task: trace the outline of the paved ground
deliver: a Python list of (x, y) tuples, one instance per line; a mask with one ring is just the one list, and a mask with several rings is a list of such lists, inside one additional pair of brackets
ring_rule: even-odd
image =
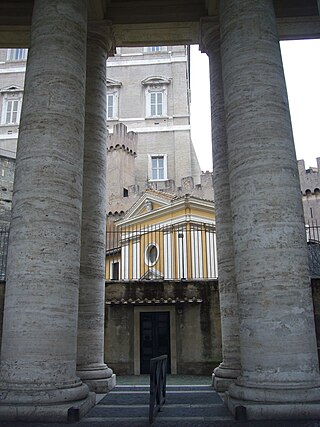
[[(174, 377), (168, 376), (168, 382), (166, 403), (158, 414), (153, 425), (155, 427), (249, 427), (320, 427), (320, 421), (235, 421), (227, 410), (218, 394), (214, 392), (210, 384), (210, 377)], [(148, 419), (148, 406), (149, 398), (148, 375), (138, 377), (119, 377), (117, 387), (107, 395), (100, 396), (101, 400), (81, 421), (72, 425), (76, 427), (139, 427), (149, 426)], [(53, 423), (14, 423), (0, 422), (0, 427), (49, 427), (63, 427), (67, 424)]]

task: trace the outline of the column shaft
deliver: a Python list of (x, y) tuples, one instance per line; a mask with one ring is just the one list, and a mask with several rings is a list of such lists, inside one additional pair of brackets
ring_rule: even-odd
[(212, 141), (213, 167), (214, 193), (216, 216), (219, 293), (221, 317), (222, 345), (223, 360), (219, 367), (214, 370), (213, 381), (214, 388), (218, 391), (226, 391), (231, 383), (240, 375), (239, 323), (237, 294), (234, 267), (233, 233), (231, 212), (226, 129), (220, 50), (220, 33), (218, 23), (210, 21), (202, 23), (202, 46), (209, 56), (210, 72), (211, 107)]
[(88, 388), (76, 376), (76, 353), (80, 252), (83, 151), (87, 7), (85, 0), (35, 0), (31, 33), (31, 44), (29, 52), (17, 153), (11, 226), (9, 244), (2, 347), (1, 358), (0, 419), (43, 420), (50, 416), (52, 420), (66, 421), (69, 407), (82, 405), (82, 412), (93, 403), (88, 397)]
[(106, 63), (108, 46), (107, 37), (110, 32), (105, 25), (103, 29), (96, 24), (93, 30), (89, 29), (88, 42), (86, 92), (84, 162), (82, 219), (81, 250), (80, 284), (79, 307), (77, 373), (86, 382), (90, 389), (97, 392), (104, 392), (114, 387), (115, 383), (115, 376), (110, 368), (104, 362), (104, 321), (105, 299), (105, 249), (106, 227), (106, 149), (107, 139), (106, 116)]
[(240, 333), (242, 375), (229, 389), (229, 407), (234, 410), (240, 400), (247, 409), (247, 415), (252, 418), (285, 417), (313, 417), (320, 407), (309, 402), (320, 401), (318, 363), (310, 282), (308, 275), (308, 260), (298, 173), (284, 76), (272, 0), (220, 0), (221, 50), (228, 144), (229, 169), (235, 257), (235, 270), (239, 301)]

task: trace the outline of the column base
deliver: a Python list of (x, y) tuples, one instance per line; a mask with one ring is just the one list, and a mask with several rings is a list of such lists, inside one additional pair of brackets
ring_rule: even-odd
[(110, 392), (116, 385), (116, 376), (117, 375), (113, 374), (110, 378), (89, 380), (89, 379), (84, 380), (84, 381), (89, 388), (89, 390), (99, 394), (106, 393)]
[(115, 387), (116, 383), (116, 376), (110, 368), (105, 364), (99, 365), (78, 366), (77, 370), (77, 374), (81, 379), (89, 388), (90, 391), (97, 393), (107, 393)]
[(228, 408), (236, 420), (253, 420), (300, 419), (319, 419), (320, 415), (320, 402), (308, 403), (285, 403), (263, 402), (244, 401), (232, 398), (227, 391), (225, 394), (225, 402)]
[(218, 367), (214, 369), (212, 376), (212, 385), (217, 392), (223, 392), (227, 391), (230, 385), (233, 384), (240, 375), (240, 369), (235, 369), (226, 367), (222, 362)]
[(229, 409), (236, 419), (251, 419), (255, 420), (262, 419), (319, 419), (320, 415), (320, 386), (314, 383), (309, 385), (295, 384), (282, 385), (278, 384), (271, 388), (269, 384), (257, 386), (248, 386), (236, 384), (232, 384), (229, 389), (225, 394), (225, 402)]
[[(4, 421), (48, 422), (63, 422), (63, 423), (80, 420), (95, 404), (96, 398), (95, 393), (88, 393), (88, 387), (82, 383), (80, 386), (73, 389), (49, 389), (36, 391), (27, 389), (27, 386), (24, 391), (20, 390), (12, 390), (8, 391), (3, 389), (0, 390), (0, 419)], [(79, 401), (76, 395), (77, 391), (79, 394)]]

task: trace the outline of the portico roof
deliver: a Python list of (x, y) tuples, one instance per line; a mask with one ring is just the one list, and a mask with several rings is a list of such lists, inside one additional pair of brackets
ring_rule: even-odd
[[(218, 14), (218, 0), (88, 0), (89, 10), (89, 22), (108, 20), (113, 26), (117, 46), (186, 44), (199, 43), (200, 25), (200, 19), (216, 18)], [(320, 20), (317, 0), (274, 0), (275, 9), (278, 22), (280, 38), (285, 39), (314, 38), (320, 37)], [(5, 0), (0, 3), (0, 47), (4, 48), (13, 47), (27, 47), (29, 43), (30, 28), (32, 16), (33, 0)]]

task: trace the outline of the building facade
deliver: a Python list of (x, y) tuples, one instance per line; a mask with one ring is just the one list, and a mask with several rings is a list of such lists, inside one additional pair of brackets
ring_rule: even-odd
[(0, 134), (0, 155), (10, 158), (15, 158), (16, 154), (18, 134), (22, 103), (25, 75), (27, 55), (27, 49), (2, 49), (0, 52), (0, 115), (1, 119)]
[(152, 190), (146, 190), (144, 194), (140, 197), (126, 213), (123, 218), (115, 222), (113, 229), (107, 229), (107, 240), (108, 244), (106, 266), (106, 280), (143, 280), (158, 279), (167, 280), (218, 279), (215, 228), (214, 203), (210, 200), (201, 199), (188, 195), (180, 197), (164, 192)]
[(155, 182), (159, 185), (171, 179), (180, 184), (181, 179), (188, 176), (192, 176), (196, 184), (200, 183), (201, 170), (192, 144), (190, 130), (190, 93), (188, 67), (189, 60), (187, 46), (152, 46), (137, 48), (118, 48), (115, 55), (107, 60), (107, 115), (109, 132), (112, 133), (114, 124), (123, 123), (127, 126), (128, 131), (134, 131), (138, 137), (136, 164), (135, 169), (136, 183), (143, 190), (148, 182)]
[[(107, 60), (106, 116), (108, 132), (107, 146), (108, 166), (107, 204), (109, 213), (124, 212), (133, 202), (125, 199), (130, 195), (137, 197), (147, 188), (164, 189), (168, 191), (178, 192), (182, 179), (192, 179), (194, 187), (202, 183), (202, 174), (191, 139), (190, 126), (190, 108), (189, 65), (188, 48), (184, 46), (155, 46), (139, 48), (120, 48)], [(27, 49), (2, 49), (0, 53), (0, 155), (3, 159), (3, 164), (8, 163), (8, 172), (0, 177), (5, 184), (12, 175), (11, 158), (15, 160), (23, 94), (27, 55)], [(210, 195), (206, 194), (207, 198), (213, 199), (212, 178), (208, 189)], [(4, 193), (1, 203), (7, 207), (9, 198)]]
[(106, 279), (106, 294), (105, 355), (118, 373), (136, 375), (149, 373), (150, 359), (163, 354), (168, 354), (168, 371), (173, 374), (197, 374), (210, 375), (221, 356), (221, 335), (219, 322), (220, 314), (217, 289), (217, 260), (214, 206), (213, 202), (188, 195), (178, 196), (157, 190), (147, 189), (133, 204), (123, 217), (114, 223), (114, 229), (107, 229)]

